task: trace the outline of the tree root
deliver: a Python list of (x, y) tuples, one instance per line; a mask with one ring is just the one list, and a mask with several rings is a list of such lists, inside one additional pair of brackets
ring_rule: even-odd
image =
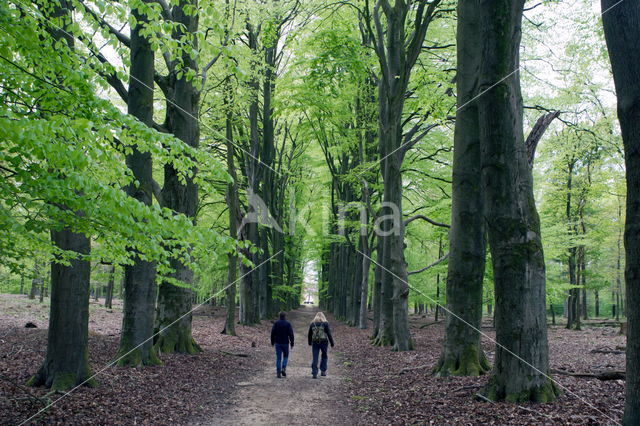
[(550, 373), (576, 377), (589, 378), (595, 378), (602, 381), (617, 380), (626, 380), (626, 371), (611, 370), (603, 371), (595, 373), (583, 372), (574, 373), (565, 370), (553, 369)]
[(485, 398), (493, 402), (500, 401), (505, 401), (513, 403), (526, 402), (546, 403), (554, 401), (560, 395), (560, 391), (553, 381), (546, 379), (542, 385), (538, 386), (532, 385), (528, 387), (525, 386), (520, 392), (514, 393), (506, 393), (504, 385), (498, 384), (494, 375), (482, 392)]
[(477, 345), (467, 345), (457, 357), (455, 354), (443, 354), (436, 365), (433, 369), (433, 374), (438, 377), (459, 376), (480, 376), (490, 371), (491, 367), (483, 351)]

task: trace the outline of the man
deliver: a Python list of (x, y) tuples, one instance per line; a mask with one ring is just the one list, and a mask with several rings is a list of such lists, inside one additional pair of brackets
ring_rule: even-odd
[(289, 352), (289, 343), (294, 348), (294, 334), (292, 326), (286, 319), (286, 312), (279, 312), (279, 320), (274, 323), (271, 332), (271, 345), (275, 346), (276, 356), (276, 362), (277, 378), (286, 377), (286, 367), (288, 362)]

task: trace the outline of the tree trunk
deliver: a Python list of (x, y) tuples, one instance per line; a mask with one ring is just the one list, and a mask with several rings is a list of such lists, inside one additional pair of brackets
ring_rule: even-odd
[[(226, 105), (227, 109), (225, 126), (226, 128), (227, 170), (232, 179), (227, 188), (227, 199), (229, 215), (229, 232), (232, 239), (238, 239), (237, 230), (238, 194), (237, 177), (234, 158), (233, 131), (233, 121), (232, 123), (233, 112), (231, 108), (231, 98), (232, 94), (229, 81), (227, 81)], [(226, 295), (226, 316), (223, 334), (232, 335), (236, 335), (235, 324), (236, 291), (237, 261), (237, 255), (232, 252), (228, 254), (228, 271)]]
[[(43, 386), (56, 390), (66, 390), (80, 384), (95, 385), (88, 362), (88, 331), (90, 284), (90, 262), (85, 259), (72, 259), (69, 266), (53, 262), (51, 266), (51, 296), (47, 351), (44, 363), (34, 377), (30, 379), (29, 384), (35, 386)], [(51, 231), (52, 242), (60, 249), (74, 252), (81, 256), (90, 255), (90, 240), (86, 235), (74, 233), (69, 228), (58, 231)]]
[[(192, 336), (192, 315), (193, 293), (190, 287), (177, 287), (163, 280), (159, 288), (157, 305), (156, 328), (159, 334), (154, 345), (163, 353), (181, 352), (194, 353), (201, 351)], [(176, 78), (169, 92), (171, 103), (167, 103), (167, 113), (165, 126), (179, 139), (193, 148), (197, 148), (199, 144), (199, 125), (198, 121), (200, 96), (197, 86), (197, 79), (191, 79), (182, 74), (181, 78)], [(196, 170), (186, 176), (182, 176), (171, 163), (164, 166), (164, 185), (162, 191), (163, 206), (195, 220), (198, 199), (197, 186), (194, 181)], [(181, 25), (174, 30), (173, 39), (182, 39), (186, 33), (195, 34), (198, 28), (198, 16), (184, 9), (194, 5), (195, 1), (181, 0), (171, 9), (174, 22)], [(171, 266), (174, 271), (171, 276), (189, 286), (193, 283), (193, 272), (186, 261), (172, 259)], [(184, 67), (198, 72), (196, 60), (188, 50), (181, 55)], [(194, 40), (191, 48), (198, 50), (197, 44)]]
[(588, 310), (588, 305), (586, 284), (586, 274), (585, 267), (584, 263), (581, 263), (581, 269), (582, 285), (581, 294), (582, 292), (581, 298), (582, 308), (581, 306), (582, 314), (582, 319), (585, 320), (589, 319)]
[[(274, 86), (277, 45), (269, 45), (264, 48), (265, 65), (264, 69), (262, 113), (262, 121), (261, 172), (261, 194), (266, 206), (272, 215), (275, 211), (276, 197), (274, 185), (275, 176), (271, 169), (275, 156), (275, 136), (272, 101)], [(264, 227), (261, 230), (261, 242), (263, 253), (261, 261), (266, 263), (259, 269), (260, 283), (260, 319), (266, 319), (275, 313), (272, 305), (273, 299), (273, 287), (282, 283), (282, 276), (278, 274), (274, 275), (274, 264), (279, 260), (275, 258), (268, 260), (271, 256), (269, 241), (275, 240), (268, 235), (277, 232), (275, 229)], [(273, 253), (278, 253), (274, 248)], [(274, 42), (277, 43), (277, 37)]]
[(599, 292), (598, 290), (594, 290), (594, 294), (595, 312), (595, 317), (598, 318), (600, 317), (600, 305)]
[[(258, 281), (257, 277), (250, 267), (240, 261), (240, 270), (242, 277), (240, 283), (240, 324), (245, 325), (253, 325), (259, 323), (259, 312), (257, 302), (257, 293), (256, 289)], [(257, 224), (253, 223), (246, 223), (242, 230), (242, 239), (254, 243), (257, 239)], [(258, 257), (253, 255), (249, 250), (243, 250), (243, 255), (254, 262), (256, 265), (260, 262), (257, 262)]]
[(613, 299), (615, 300), (615, 304), (612, 308), (612, 315), (618, 322), (620, 319), (620, 297), (622, 289), (622, 250), (623, 230), (620, 225), (622, 221), (622, 203), (619, 196), (618, 198), (618, 223), (619, 227), (618, 231), (617, 248), (616, 275), (616, 280)]
[(625, 233), (624, 237), (626, 260), (625, 279), (628, 310), (627, 314), (628, 326), (626, 360), (626, 402), (623, 423), (627, 425), (640, 425), (640, 236), (640, 2), (627, 2), (617, 3), (612, 0), (602, 0), (604, 30), (610, 57), (618, 100), (618, 114), (625, 151), (625, 158), (627, 178), (627, 196)]
[[(575, 287), (578, 285), (577, 272), (577, 248), (574, 241), (570, 241), (570, 245), (568, 249), (568, 264), (569, 284), (573, 287), (569, 289), (567, 324), (566, 329), (580, 329), (579, 320), (580, 316), (579, 309), (579, 289)], [(565, 210), (565, 215), (568, 237), (575, 236), (575, 227), (573, 223), (572, 208), (573, 173), (575, 166), (576, 159), (571, 159), (567, 165), (567, 186)]]
[(112, 309), (112, 305), (114, 289), (115, 279), (115, 265), (110, 266), (108, 282), (105, 297), (105, 301), (104, 306), (109, 309)]
[[(383, 287), (387, 280), (387, 287), (392, 287), (393, 337), (393, 350), (404, 351), (414, 349), (409, 329), (408, 316), (408, 299), (409, 293), (408, 278), (404, 253), (404, 221), (400, 219), (394, 224), (394, 228), (390, 235), (383, 237), (385, 244), (384, 264), (388, 271), (383, 277)], [(387, 159), (384, 176), (384, 196), (385, 202), (395, 204), (401, 216), (402, 208), (402, 191), (401, 160), (396, 159), (396, 153)], [(401, 133), (396, 135), (401, 138)]]
[(454, 138), (453, 184), (452, 195), (452, 227), (449, 235), (450, 243), (446, 296), (446, 306), (450, 314), (446, 317), (443, 351), (433, 373), (439, 376), (461, 375), (466, 376), (478, 376), (491, 368), (480, 346), (480, 330), (482, 315), (482, 297), (486, 255), (485, 251), (484, 206), (482, 199), (478, 104), (474, 101), (478, 88), (478, 71), (482, 58), (481, 39), (476, 36), (480, 25), (476, 1), (461, 0), (458, 4), (458, 71), (457, 80), (458, 106)]
[[(155, 264), (141, 259), (133, 252), (133, 264), (124, 266), (124, 297), (122, 327), (117, 357), (119, 366), (137, 367), (143, 365), (156, 365), (161, 364), (153, 345), (153, 338), (157, 289)], [(153, 123), (154, 52), (147, 38), (141, 34), (148, 18), (137, 9), (132, 9), (132, 15), (137, 23), (131, 31), (130, 60), (130, 76), (128, 95), (128, 113), (151, 128)], [(132, 172), (139, 185), (131, 184), (126, 188), (127, 194), (148, 207), (153, 204), (153, 168), (151, 154), (147, 152), (141, 152), (134, 146), (133, 151), (126, 158), (127, 165)]]
[[(384, 328), (391, 325), (393, 333), (392, 340), (394, 350), (404, 351), (413, 349), (408, 320), (408, 302), (409, 290), (404, 252), (404, 221), (402, 215), (403, 184), (401, 170), (406, 151), (410, 148), (410, 144), (405, 144), (403, 137), (403, 110), (412, 69), (416, 62), (420, 52), (428, 29), (440, 1), (422, 2), (415, 5), (409, 2), (395, 2), (392, 7), (387, 0), (378, 0), (374, 7), (373, 14), (376, 36), (374, 45), (382, 73), (378, 83), (379, 121), (379, 149), (383, 182), (383, 200), (387, 209), (391, 209), (392, 213), (385, 222), (385, 234), (378, 237), (383, 241), (382, 266), (384, 270), (382, 277), (382, 305), (391, 302), (392, 310), (392, 324), (387, 323), (390, 318), (381, 318), (380, 338), (377, 343), (387, 344), (391, 343)], [(389, 218), (394, 222), (389, 226)], [(391, 299), (389, 294), (392, 289)]]
[(380, 238), (377, 238), (377, 246), (376, 250), (377, 254), (377, 261), (374, 270), (374, 285), (372, 297), (373, 317), (374, 318), (373, 325), (373, 331), (372, 336), (375, 343), (380, 335), (382, 311), (381, 297), (382, 287), (382, 269), (380, 265), (382, 248), (382, 242)]
[[(40, 285), (39, 292), (39, 302), (42, 303), (46, 294), (47, 279), (43, 278), (39, 280)], [(49, 280), (50, 278), (50, 273), (49, 275)], [(89, 284), (89, 289), (90, 287), (90, 282)]]
[[(260, 181), (259, 176), (260, 164), (258, 160), (260, 153), (259, 120), (259, 107), (258, 100), (259, 82), (255, 77), (248, 83), (251, 99), (249, 107), (249, 133), (250, 155), (247, 154), (244, 160), (245, 166), (244, 170), (248, 187), (248, 205), (246, 215), (258, 215), (251, 202), (253, 196), (258, 194)], [(260, 316), (258, 300), (259, 294), (259, 281), (258, 272), (252, 270), (241, 262), (240, 267), (242, 278), (240, 284), (240, 323), (244, 325), (253, 325), (259, 322)], [(258, 224), (253, 221), (247, 221), (241, 228), (242, 239), (247, 241), (255, 247), (260, 247)], [(248, 47), (252, 50), (253, 55), (257, 55), (257, 41), (258, 36), (250, 24), (247, 24)], [(248, 250), (244, 250), (243, 254), (257, 266), (260, 262), (258, 253), (252, 253)], [(251, 63), (254, 69), (258, 68), (257, 60), (253, 59)]]
[(533, 195), (532, 173), (528, 165), (524, 141), (522, 119), (523, 112), (519, 73), (519, 53), (524, 0), (481, 0), (480, 5), (483, 61), (480, 67), (480, 88), (483, 92), (479, 99), (480, 140), (482, 148), (482, 178), (485, 200), (486, 220), (493, 264), (496, 300), (495, 322), (497, 343), (494, 369), (484, 395), (491, 400), (547, 402), (556, 399), (557, 390), (547, 375), (549, 371), (545, 293), (545, 267), (540, 232), (540, 224)]
[(40, 277), (40, 264), (38, 260), (35, 260), (34, 263), (33, 276), (31, 284), (31, 287), (29, 295), (29, 299), (34, 300), (37, 294), (38, 294), (40, 281), (44, 281)]
[[(368, 215), (365, 215), (362, 225), (365, 229), (361, 228), (361, 246), (363, 251), (362, 260), (362, 280), (360, 288), (360, 306), (358, 323), (359, 329), (368, 329), (368, 314), (367, 305), (369, 289), (369, 274), (371, 261), (370, 256), (367, 227), (368, 223)], [(366, 182), (364, 180), (362, 192), (363, 203), (367, 213), (369, 210), (369, 190)]]
[[(393, 306), (392, 301), (393, 285), (391, 280), (385, 277), (388, 273), (383, 266), (376, 269), (379, 277), (376, 277), (376, 286), (379, 286), (378, 301), (379, 312), (378, 317), (378, 325), (377, 334), (375, 335), (374, 344), (380, 346), (387, 346), (392, 345), (394, 336), (393, 331)], [(379, 243), (377, 261), (378, 265), (385, 265), (384, 257), (387, 250), (383, 237), (378, 237)]]
[(259, 240), (262, 253), (257, 256), (258, 260), (258, 264), (262, 264), (254, 273), (258, 279), (258, 303), (259, 319), (264, 319), (268, 318), (268, 310), (269, 296), (271, 291), (270, 278), (271, 263), (267, 260), (271, 257), (268, 234), (268, 228), (264, 226), (259, 226)]

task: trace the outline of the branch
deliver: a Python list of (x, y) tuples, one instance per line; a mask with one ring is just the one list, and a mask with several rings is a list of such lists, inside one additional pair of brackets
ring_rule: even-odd
[(169, 76), (165, 76), (155, 72), (154, 75), (154, 81), (160, 89), (166, 98), (169, 98), (168, 90), (169, 88)]
[(152, 179), (152, 190), (153, 194), (160, 206), (164, 206), (163, 205), (162, 199), (163, 201), (162, 193), (162, 189), (158, 182), (154, 179)]
[(415, 133), (421, 128), (421, 124), (416, 124), (404, 137), (402, 148), (403, 156), (407, 152), (428, 134), (434, 128), (438, 127), (438, 124), (435, 123), (428, 126), (422, 133), (415, 137)]
[(109, 72), (98, 71), (99, 74), (103, 76), (111, 87), (114, 89), (124, 102), (128, 104), (128, 91), (124, 85), (124, 84), (118, 77), (115, 71), (115, 67), (106, 59), (102, 53), (98, 52), (93, 52), (98, 60), (103, 64), (109, 65), (113, 70)]
[(122, 33), (110, 24), (84, 3), (80, 0), (79, 2), (84, 8), (96, 21), (99, 25), (105, 28), (121, 42), (121, 43), (130, 48), (130, 44), (131, 42), (129, 37)]
[(450, 225), (442, 223), (437, 222), (423, 215), (416, 215), (409, 218), (404, 221), (404, 225), (406, 226), (410, 223), (414, 221), (414, 220), (421, 219), (435, 226), (450, 228)]
[(549, 126), (560, 114), (560, 111), (554, 111), (543, 115), (539, 118), (525, 141), (528, 163), (531, 169), (533, 166), (536, 148), (539, 142)]
[(164, 19), (170, 21), (171, 19), (171, 12), (169, 4), (164, 0), (155, 0), (155, 2), (161, 6), (162, 10), (162, 15)]
[(421, 269), (415, 271), (411, 271), (407, 272), (408, 275), (412, 275), (424, 272), (436, 266), (441, 263), (449, 257), (449, 253), (447, 253), (433, 263)]

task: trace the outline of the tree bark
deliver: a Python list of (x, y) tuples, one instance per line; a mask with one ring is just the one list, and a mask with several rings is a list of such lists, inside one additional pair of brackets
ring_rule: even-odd
[[(192, 314), (193, 292), (190, 287), (179, 287), (163, 280), (159, 287), (156, 320), (156, 329), (159, 334), (154, 345), (163, 353), (181, 352), (196, 353), (201, 350), (192, 337)], [(173, 81), (169, 92), (165, 127), (171, 131), (174, 136), (193, 148), (197, 148), (199, 144), (199, 108), (200, 94), (197, 87), (197, 79), (189, 79), (185, 73), (179, 78), (172, 73)], [(163, 206), (195, 220), (198, 197), (197, 185), (194, 181), (196, 169), (182, 180), (180, 174), (171, 163), (164, 166), (164, 183), (162, 191)], [(196, 5), (196, 0), (181, 0), (172, 9), (173, 22), (181, 25), (174, 30), (173, 39), (182, 39), (188, 34), (195, 34), (198, 29), (198, 16), (185, 12), (185, 8)], [(193, 273), (186, 260), (172, 259), (170, 264), (173, 270), (172, 277), (190, 286), (193, 281)], [(181, 57), (184, 68), (197, 71), (197, 61), (186, 47)], [(195, 39), (191, 47), (198, 50)]]
[[(88, 331), (90, 284), (90, 261), (81, 258), (71, 260), (70, 265), (66, 266), (55, 262), (51, 263), (51, 298), (47, 350), (46, 356), (43, 364), (35, 376), (30, 379), (29, 384), (35, 386), (43, 385), (54, 390), (66, 390), (83, 383), (90, 386), (95, 385), (88, 362)], [(52, 241), (60, 249), (70, 251), (80, 256), (90, 255), (90, 239), (84, 235), (75, 233), (66, 228), (61, 230), (51, 232)]]
[(37, 258), (34, 262), (33, 276), (29, 295), (29, 299), (34, 300), (39, 290), (38, 286), (42, 280), (40, 276), (40, 264)]
[[(383, 266), (376, 267), (376, 286), (379, 287), (378, 294), (378, 306), (377, 331), (373, 344), (380, 346), (388, 346), (393, 344), (394, 335), (393, 330), (393, 306), (392, 301), (393, 285), (391, 280), (385, 277), (388, 273)], [(384, 258), (386, 249), (383, 238), (378, 237), (377, 265), (382, 265), (386, 264)]]
[[(227, 81), (226, 94), (226, 105), (227, 109), (225, 122), (226, 130), (226, 149), (227, 171), (233, 180), (227, 185), (227, 199), (229, 215), (229, 232), (232, 239), (238, 239), (237, 230), (238, 194), (237, 177), (235, 165), (235, 151), (233, 143), (233, 128), (231, 102), (232, 93), (229, 80)], [(228, 271), (226, 295), (226, 316), (223, 334), (232, 335), (236, 335), (235, 324), (236, 291), (237, 263), (237, 256), (234, 252), (228, 253)]]
[(622, 2), (617, 4), (612, 0), (602, 0), (604, 30), (612, 66), (614, 80), (618, 99), (618, 114), (625, 151), (625, 158), (627, 178), (627, 196), (625, 234), (624, 235), (626, 260), (625, 276), (627, 303), (629, 307), (627, 314), (628, 329), (626, 359), (626, 402), (623, 423), (627, 425), (640, 425), (640, 236), (640, 2)]
[(382, 287), (382, 269), (380, 265), (382, 248), (382, 242), (380, 238), (376, 238), (376, 242), (377, 246), (376, 250), (377, 254), (377, 261), (374, 270), (374, 285), (372, 297), (373, 317), (373, 330), (372, 337), (375, 343), (380, 334), (382, 311), (381, 297)]
[(453, 184), (452, 193), (452, 227), (449, 235), (450, 245), (446, 294), (446, 303), (449, 313), (446, 317), (443, 351), (433, 373), (439, 376), (461, 375), (479, 376), (491, 368), (480, 344), (483, 283), (485, 267), (486, 249), (483, 193), (481, 185), (481, 162), (478, 103), (475, 99), (478, 89), (478, 72), (482, 58), (482, 45), (478, 35), (480, 20), (477, 0), (460, 0), (458, 4), (458, 29), (457, 34), (458, 56), (458, 72), (456, 80), (458, 97), (458, 105), (454, 138)]
[(494, 369), (484, 395), (492, 400), (547, 402), (556, 399), (557, 390), (547, 375), (549, 371), (545, 292), (545, 267), (540, 232), (540, 224), (533, 195), (532, 174), (528, 164), (524, 142), (522, 116), (523, 112), (519, 73), (519, 53), (524, 0), (480, 0), (480, 8), (483, 61), (480, 67), (479, 123), (482, 152), (482, 178), (485, 200), (485, 214), (493, 264), (496, 299), (495, 323), (497, 344)]
[[(369, 287), (369, 273), (371, 264), (369, 247), (367, 226), (368, 224), (368, 214), (365, 216), (360, 230), (361, 246), (363, 250), (362, 259), (362, 279), (360, 287), (360, 305), (358, 325), (360, 329), (368, 329), (368, 311), (367, 306)], [(363, 181), (362, 196), (362, 201), (366, 212), (368, 212), (370, 207), (369, 196), (369, 189), (366, 181)]]
[[(244, 162), (245, 166), (244, 172), (247, 180), (248, 190), (248, 204), (246, 215), (257, 214), (251, 203), (251, 197), (259, 192), (259, 172), (260, 164), (258, 160), (260, 154), (259, 119), (259, 105), (258, 100), (259, 82), (255, 76), (248, 84), (250, 91), (251, 101), (249, 107), (249, 131), (250, 155), (246, 155)], [(242, 278), (240, 284), (240, 323), (244, 325), (253, 325), (259, 322), (260, 318), (259, 305), (259, 279), (257, 271), (253, 271), (241, 262), (240, 267)], [(258, 226), (254, 221), (248, 221), (241, 229), (242, 238), (256, 247), (260, 247), (259, 233)], [(252, 50), (253, 55), (257, 54), (258, 35), (250, 24), (247, 24), (248, 47)], [(242, 253), (256, 265), (260, 263), (260, 258), (258, 254), (246, 250)], [(252, 60), (252, 68), (257, 69), (257, 61)]]
[(538, 119), (528, 136), (525, 142), (529, 167), (533, 168), (535, 157), (535, 153), (539, 142), (551, 123), (560, 115), (560, 111), (555, 111), (543, 115)]
[(114, 289), (115, 281), (115, 265), (110, 266), (108, 282), (105, 297), (105, 301), (104, 306), (109, 309), (112, 309), (112, 305)]
[[(155, 264), (142, 259), (133, 252), (133, 265), (124, 265), (124, 297), (122, 327), (118, 351), (118, 366), (137, 367), (143, 365), (159, 365), (160, 361), (153, 346), (153, 338), (157, 289)], [(148, 18), (134, 7), (131, 14), (138, 24), (131, 29), (130, 46), (130, 77), (128, 93), (128, 113), (150, 127), (153, 127), (154, 75), (154, 52), (147, 38), (141, 33)], [(126, 158), (126, 162), (138, 183), (129, 185), (126, 189), (127, 194), (148, 207), (153, 203), (153, 171), (152, 158), (150, 152), (141, 152), (134, 146), (132, 152)]]

